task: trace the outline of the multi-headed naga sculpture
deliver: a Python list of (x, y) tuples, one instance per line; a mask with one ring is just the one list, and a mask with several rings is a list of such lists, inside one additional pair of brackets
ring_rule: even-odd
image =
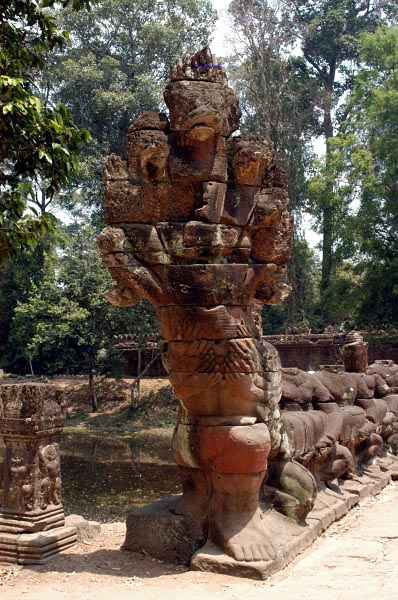
[(279, 359), (273, 347), (261, 341), (253, 309), (259, 302), (270, 304), (281, 301), (289, 289), (282, 281), (290, 249), (293, 225), (286, 207), (288, 202), (285, 177), (275, 160), (272, 144), (257, 137), (230, 137), (238, 128), (241, 113), (234, 92), (227, 86), (225, 73), (207, 48), (173, 67), (164, 98), (170, 112), (170, 121), (163, 114), (143, 113), (131, 123), (127, 139), (127, 162), (112, 154), (105, 165), (106, 193), (105, 219), (109, 225), (100, 235), (99, 246), (108, 270), (118, 285), (107, 299), (118, 306), (132, 306), (145, 297), (155, 307), (167, 346), (166, 359), (170, 380), (181, 405), (173, 444), (176, 462), (179, 466), (184, 493), (175, 511), (208, 515), (209, 538), (225, 552), (239, 560), (269, 559), (269, 542), (263, 531), (259, 492), (267, 467), (267, 460), (272, 448), (280, 447), (278, 402), (281, 388)]
[[(257, 137), (230, 136), (238, 129), (240, 112), (236, 95), (227, 85), (225, 73), (208, 48), (187, 57), (173, 68), (164, 97), (170, 116), (145, 112), (132, 121), (127, 137), (127, 162), (114, 154), (107, 159), (104, 172), (106, 184), (105, 228), (98, 240), (104, 263), (118, 286), (107, 298), (118, 306), (131, 306), (145, 298), (155, 307), (166, 344), (164, 361), (181, 408), (172, 446), (179, 469), (184, 493), (169, 508), (175, 514), (198, 518), (204, 526), (207, 554), (220, 554), (236, 564), (273, 564), (272, 571), (288, 561), (290, 542), (280, 529), (290, 530), (291, 539), (304, 533), (301, 524), (314, 504), (317, 487), (355, 468), (357, 452), (365, 463), (379, 451), (384, 439), (378, 433), (392, 434), (393, 428), (385, 422), (386, 406), (377, 426), (360, 406), (339, 407), (333, 394), (317, 379), (296, 370), (285, 370), (283, 396), (278, 352), (261, 338), (259, 306), (281, 302), (290, 290), (283, 280), (291, 245), (293, 226), (288, 210), (287, 183), (269, 142)], [(260, 566), (251, 571), (238, 569), (238, 574), (267, 575), (270, 571)], [(317, 521), (304, 546), (319, 534)], [(222, 560), (213, 570), (226, 570)]]

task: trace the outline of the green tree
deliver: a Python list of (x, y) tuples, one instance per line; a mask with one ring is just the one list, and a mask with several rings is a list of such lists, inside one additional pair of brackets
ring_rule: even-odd
[(105, 295), (114, 285), (102, 266), (95, 244), (95, 235), (91, 227), (77, 223), (68, 226), (68, 235), (64, 237), (64, 247), (45, 255), (44, 275), (38, 286), (33, 280), (28, 294), (16, 304), (9, 340), (6, 366), (24, 370), (28, 364), (32, 373), (43, 374), (69, 373), (73, 374), (88, 373), (93, 411), (97, 409), (93, 381), (94, 377), (109, 349), (112, 336), (127, 331), (135, 332), (146, 330), (146, 334), (158, 331), (153, 311), (141, 306), (136, 311), (115, 308), (105, 300)]
[(288, 265), (287, 279), (294, 289), (283, 304), (263, 307), (263, 330), (265, 335), (284, 333), (288, 327), (308, 327), (313, 331), (322, 330), (322, 321), (319, 309), (320, 300), (319, 295), (320, 266), (318, 257), (314, 250), (309, 247), (305, 239), (296, 235), (293, 241), (292, 255)]
[(238, 91), (243, 113), (242, 132), (259, 135), (271, 140), (281, 158), (288, 177), (289, 191), (291, 205), (298, 215), (305, 199), (305, 165), (309, 162), (311, 154), (309, 141), (313, 135), (319, 132), (315, 109), (317, 93), (317, 82), (311, 77), (305, 61), (293, 53), (296, 40), (294, 28), (286, 26), (286, 21), (280, 11), (280, 1), (234, 0), (228, 8), (234, 33), (236, 56), (232, 57), (232, 80)]
[(281, 10), (281, 1), (234, 0), (228, 8), (234, 35), (236, 55), (230, 58), (231, 66), (229, 70), (233, 84), (238, 91), (243, 116), (241, 128), (242, 132), (266, 137), (272, 141), (281, 160), (287, 176), (291, 210), (296, 222), (295, 238), (287, 276), (294, 291), (282, 307), (267, 307), (264, 312), (265, 331), (279, 333), (287, 326), (305, 322), (316, 329), (318, 324), (315, 316), (318, 278), (313, 275), (318, 266), (302, 235), (301, 226), (302, 212), (307, 202), (306, 171), (313, 158), (311, 137), (320, 133), (316, 108), (319, 86), (304, 59), (295, 53), (296, 39), (295, 28), (289, 25)]
[(342, 220), (340, 244), (337, 250), (343, 260), (355, 259), (350, 293), (356, 298), (356, 318), (360, 324), (370, 326), (396, 326), (398, 315), (398, 120), (396, 108), (398, 104), (398, 28), (382, 25), (373, 34), (364, 34), (361, 38), (360, 58), (363, 64), (355, 78), (353, 92), (348, 104), (349, 115), (342, 131), (331, 143), (330, 164), (326, 175), (335, 182), (335, 190), (340, 198), (339, 204), (346, 207), (347, 216)]
[[(375, 0), (367, 2), (350, 0), (284, 0), (286, 11), (286, 18), (291, 20), (301, 44), (302, 52), (313, 78), (317, 81), (320, 90), (319, 99), (319, 107), (322, 113), (321, 119), (322, 133), (326, 141), (326, 172), (332, 172), (329, 163), (333, 147), (330, 141), (341, 128), (350, 113), (347, 106), (342, 99), (352, 88), (354, 75), (360, 62), (359, 51), (359, 40), (361, 32), (372, 32), (383, 20), (396, 18), (398, 2), (389, 0)], [(321, 288), (324, 293), (330, 284), (335, 263), (334, 256), (334, 247), (337, 237), (337, 229), (339, 217), (338, 196), (336, 196), (332, 179), (327, 181), (316, 198), (316, 208), (319, 219), (319, 226), (322, 237), (322, 271)]]
[[(60, 42), (40, 47), (40, 63), (26, 69), (27, 88), (35, 92), (38, 101), (50, 110), (48, 103), (60, 101), (70, 109), (76, 126), (87, 126), (93, 133), (92, 144), (85, 146), (81, 155), (79, 176), (71, 167), (69, 174), (75, 175), (67, 194), (63, 186), (55, 195), (46, 193), (47, 180), (40, 171), (36, 178), (38, 185), (27, 179), (33, 210), (43, 215), (41, 224), (53, 219), (46, 214), (53, 198), (70, 210), (80, 222), (88, 218), (97, 228), (103, 224), (91, 216), (95, 207), (101, 220), (103, 197), (102, 174), (102, 158), (112, 152), (122, 152), (129, 122), (139, 112), (145, 109), (158, 110), (165, 78), (170, 64), (184, 51), (207, 42), (210, 29), (216, 15), (208, 0), (197, 2), (190, 0), (139, 1), (103, 0), (95, 3), (90, 13), (74, 10), (89, 2), (30, 2), (35, 17), (43, 19), (47, 27), (59, 36)], [(61, 290), (70, 288), (60, 277), (62, 257), (71, 257), (70, 251), (62, 247), (54, 257), (44, 242), (34, 249), (4, 264), (0, 272), (1, 343), (5, 354), (4, 366), (23, 372), (27, 369), (28, 344), (34, 370), (40, 373), (68, 370), (73, 372), (84, 364), (81, 344), (65, 344), (67, 351), (58, 355), (54, 364), (56, 344), (40, 343), (40, 336), (34, 339), (34, 357), (31, 352), (36, 323), (45, 305), (47, 312), (52, 301), (39, 303), (38, 298), (52, 290), (62, 306), (66, 306)], [(154, 312), (145, 305), (129, 311), (114, 308), (104, 302), (107, 308), (108, 334), (129, 332), (138, 335), (140, 339), (155, 328)], [(16, 334), (17, 320), (11, 325), (12, 317), (18, 298), (21, 306), (29, 300), (36, 302), (31, 324), (22, 314), (19, 322), (25, 321), (26, 334), (21, 348)], [(72, 339), (71, 328), (78, 318), (68, 320), (68, 340)], [(77, 235), (72, 226), (68, 231), (72, 243)], [(21, 201), (21, 216), (26, 207), (25, 195)], [(42, 155), (44, 166), (50, 165), (48, 157)], [(66, 323), (58, 338), (66, 337)], [(98, 295), (103, 288), (99, 277)], [(71, 35), (59, 32), (70, 28)], [(40, 219), (30, 218), (39, 227)], [(51, 10), (63, 6), (71, 10)], [(34, 40), (35, 22), (30, 39)], [(73, 312), (73, 305), (69, 303), (69, 310)], [(54, 321), (61, 316), (54, 313)], [(54, 350), (46, 354), (46, 347)], [(70, 38), (71, 45), (63, 43)], [(33, 228), (27, 228), (31, 237)]]
[(35, 190), (39, 186), (47, 199), (52, 197), (77, 169), (77, 156), (82, 143), (89, 140), (88, 131), (77, 129), (64, 105), (51, 106), (41, 98), (36, 86), (38, 73), (44, 66), (48, 52), (57, 47), (63, 47), (68, 40), (68, 33), (57, 30), (54, 8), (70, 6), (76, 11), (89, 4), (89, 0), (43, 0), (39, 2), (32, 0), (0, 2), (0, 262), (20, 247), (35, 244), (39, 237), (55, 226), (54, 218), (48, 214), (41, 214), (28, 202), (35, 199)]
[(78, 202), (79, 208), (83, 205), (102, 214), (104, 191), (102, 180), (102, 164), (104, 157), (113, 152), (120, 155), (125, 154), (125, 138), (129, 124), (136, 115), (145, 110), (158, 111), (163, 105), (162, 94), (171, 64), (182, 54), (191, 49), (197, 49), (207, 44), (216, 16), (209, 0), (99, 0), (90, 13), (67, 11), (60, 12), (60, 26), (67, 29), (70, 33), (72, 44), (57, 55), (49, 67), (43, 82), (54, 97), (68, 106), (76, 123), (90, 131), (93, 142), (83, 150), (80, 175), (75, 180), (68, 195), (63, 195), (61, 199), (64, 206), (71, 208)]
[[(53, 232), (49, 232), (39, 240), (37, 246), (26, 248), (15, 256), (4, 261), (0, 266), (0, 357), (4, 357), (8, 354), (14, 357), (18, 354), (8, 341), (12, 324), (14, 310), (18, 302), (25, 302), (29, 295), (33, 285), (40, 287), (44, 274), (44, 268), (47, 261), (46, 257), (54, 254), (57, 241), (62, 234), (59, 228)], [(13, 368), (18, 367), (18, 361), (16, 361)]]

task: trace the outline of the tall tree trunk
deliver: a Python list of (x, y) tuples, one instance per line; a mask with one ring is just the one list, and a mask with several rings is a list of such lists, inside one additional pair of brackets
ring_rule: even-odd
[(32, 377), (33, 376), (34, 376), (33, 366), (32, 359), (32, 355), (29, 354), (29, 364)]
[(89, 395), (91, 403), (92, 408), (92, 412), (97, 412), (98, 410), (97, 399), (94, 384), (94, 372), (92, 367), (90, 367), (89, 372)]
[[(334, 211), (332, 202), (333, 196), (333, 184), (329, 184), (330, 186), (325, 196), (323, 210), (322, 237), (322, 262), (321, 285), (321, 292), (323, 292), (330, 286), (333, 263), (333, 221)], [(324, 117), (323, 122), (326, 141), (326, 170), (328, 173), (328, 163), (330, 159), (330, 139), (334, 136), (331, 112), (332, 110), (332, 87), (326, 91), (324, 103)]]

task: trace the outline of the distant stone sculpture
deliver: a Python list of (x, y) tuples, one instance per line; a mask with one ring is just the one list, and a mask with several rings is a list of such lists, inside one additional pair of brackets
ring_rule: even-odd
[[(395, 418), (381, 397), (386, 395), (390, 390), (381, 377), (347, 372), (340, 368), (324, 369), (314, 374), (303, 372), (296, 369), (282, 369), (282, 420), (295, 448), (296, 459), (305, 464), (317, 477), (318, 481), (329, 481), (367, 465), (382, 449), (384, 439), (389, 437), (393, 431), (391, 426)], [(312, 419), (318, 420), (317, 437), (311, 440), (310, 435)], [(300, 440), (306, 440), (305, 459), (302, 458), (302, 451), (297, 453), (300, 444)], [(315, 452), (317, 448), (321, 450), (318, 459)], [(300, 434), (300, 421), (303, 423)], [(375, 392), (378, 400), (374, 400)]]
[(344, 346), (342, 348), (341, 353), (345, 371), (350, 372), (365, 373), (368, 366), (368, 343), (364, 341), (362, 336), (357, 331), (351, 331), (346, 337)]
[[(175, 529), (163, 538), (186, 539), (191, 534), (202, 548), (190, 564), (199, 568), (250, 576), (264, 576), (287, 562), (291, 540), (303, 533), (297, 522), (303, 523), (314, 504), (318, 487), (356, 468), (360, 462), (367, 463), (380, 449), (382, 423), (370, 423), (371, 407), (351, 406), (355, 390), (367, 386), (367, 375), (351, 372), (348, 392), (344, 383), (341, 402), (322, 378), (286, 369), (282, 381), (280, 360), (275, 348), (261, 338), (259, 305), (281, 302), (290, 290), (283, 281), (294, 229), (288, 210), (287, 182), (269, 142), (257, 137), (230, 136), (238, 128), (240, 112), (236, 96), (227, 85), (225, 73), (207, 47), (200, 52), (187, 56), (171, 69), (171, 81), (163, 94), (171, 117), (145, 112), (132, 121), (127, 138), (127, 160), (111, 154), (104, 167), (106, 186), (105, 218), (108, 225), (97, 239), (104, 263), (117, 285), (107, 299), (118, 306), (132, 306), (145, 297), (155, 307), (165, 341), (164, 363), (180, 405), (173, 445), (184, 494), (163, 505)], [(141, 549), (143, 542), (139, 531), (149, 531), (151, 512), (140, 512), (144, 525), (141, 530), (136, 519), (128, 528), (125, 548)], [(158, 544), (149, 542), (150, 551), (163, 558), (159, 531)], [(369, 377), (374, 389), (381, 383)], [(55, 475), (47, 478), (55, 486)], [(192, 522), (199, 533), (192, 534)]]
[(9, 384), (5, 383), (0, 385), (0, 432), (5, 444), (5, 456), (3, 468), (3, 502), (0, 508), (0, 561), (28, 564), (45, 562), (49, 557), (75, 543), (77, 538), (76, 528), (66, 526), (61, 498), (61, 477), (59, 447), (60, 437), (65, 417), (61, 391), (55, 385), (40, 383), (21, 383)]
[(386, 384), (390, 389), (391, 393), (398, 394), (398, 365), (391, 360), (377, 360), (372, 364), (367, 367), (366, 372), (367, 375), (378, 375), (384, 379)]

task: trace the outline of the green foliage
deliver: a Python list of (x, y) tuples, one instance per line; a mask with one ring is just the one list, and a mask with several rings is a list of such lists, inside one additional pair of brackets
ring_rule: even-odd
[(284, 333), (286, 329), (288, 320), (285, 308), (281, 303), (277, 305), (264, 305), (262, 311), (262, 319), (263, 335), (274, 335)]
[(77, 169), (77, 156), (82, 143), (88, 141), (90, 137), (86, 130), (79, 130), (74, 124), (67, 109), (62, 104), (52, 107), (35, 92), (38, 71), (44, 67), (48, 52), (57, 47), (62, 48), (69, 39), (67, 32), (58, 31), (54, 17), (47, 9), (61, 5), (66, 6), (71, 5), (76, 10), (90, 3), (85, 0), (65, 0), (58, 2), (48, 0), (38, 3), (32, 0), (19, 0), (0, 5), (0, 262), (21, 247), (36, 244), (39, 237), (54, 227), (55, 221), (50, 215), (40, 215), (28, 202), (34, 198), (34, 190), (38, 185), (43, 189), (46, 197), (52, 197)]
[(371, 261), (364, 270), (363, 285), (361, 301), (358, 312), (358, 321), (360, 325), (372, 328), (377, 328), (390, 329), (396, 327), (398, 320), (398, 258), (396, 256), (389, 261), (380, 263), (376, 260)]
[[(297, 227), (300, 232), (302, 210), (307, 209), (316, 219), (318, 233), (322, 235), (322, 271), (320, 283), (321, 292), (314, 295), (322, 304), (322, 316), (313, 305), (310, 321), (313, 328), (335, 322), (347, 312), (356, 312), (359, 318), (360, 297), (357, 293), (357, 279), (364, 280), (364, 272), (370, 273), (367, 257), (379, 248), (379, 259), (385, 255), (387, 246), (396, 247), (395, 207), (397, 198), (391, 191), (386, 195), (380, 187), (391, 188), (396, 181), (397, 147), (396, 138), (398, 101), (393, 71), (397, 40), (386, 33), (387, 23), (396, 23), (398, 2), (383, 0), (365, 3), (360, 0), (316, 0), (248, 1), (234, 0), (230, 6), (237, 46), (240, 50), (240, 61), (232, 71), (241, 97), (244, 116), (243, 131), (268, 136), (273, 140), (282, 157), (289, 184), (289, 193)], [(295, 314), (308, 313), (300, 300), (296, 311), (294, 296), (299, 293), (302, 277), (299, 267), (305, 256), (300, 256), (297, 243), (293, 250), (289, 280), (293, 287), (292, 297), (284, 309), (271, 307), (267, 313), (274, 315), (280, 325), (296, 321)], [(326, 141), (326, 157), (312, 163), (309, 140), (313, 136), (323, 136)], [(345, 302), (350, 295), (357, 300), (355, 310), (348, 311)], [(363, 265), (355, 268), (354, 279), (346, 278), (345, 273), (354, 270), (352, 259)], [(352, 118), (358, 118), (358, 128), (353, 129)], [(361, 69), (355, 81), (355, 74), (364, 62), (368, 67)], [(336, 296), (339, 289), (343, 297), (340, 305)], [(302, 56), (297, 56), (298, 42), (301, 46)], [(380, 23), (385, 23), (383, 27), (373, 34)]]
[(318, 258), (314, 250), (309, 247), (305, 239), (297, 236), (293, 243), (292, 255), (287, 267), (287, 279), (293, 289), (290, 295), (283, 304), (263, 307), (262, 315), (264, 335), (268, 335), (284, 333), (288, 327), (308, 327), (314, 332), (323, 330), (321, 317), (319, 309), (319, 289), (320, 271)]
[(106, 301), (104, 295), (114, 286), (102, 265), (95, 244), (95, 235), (91, 227), (74, 224), (67, 227), (68, 235), (63, 238), (63, 247), (45, 253), (40, 283), (32, 282), (28, 292), (16, 305), (6, 351), (6, 367), (12, 371), (26, 372), (28, 361), (36, 374), (79, 373), (101, 368), (101, 362), (108, 366), (112, 352), (109, 347), (113, 335), (136, 329), (147, 333), (157, 331), (154, 314), (145, 307), (138, 307), (135, 311), (115, 308)]
[(320, 261), (315, 251), (309, 247), (305, 239), (300, 237), (296, 236), (293, 242), (292, 255), (287, 267), (287, 279), (293, 287), (292, 293), (285, 302), (287, 317), (286, 326), (305, 326), (310, 327), (312, 331), (317, 331), (322, 330), (322, 325), (319, 312), (319, 305)]
[[(100, 229), (103, 201), (102, 158), (111, 152), (124, 153), (125, 136), (130, 120), (144, 109), (158, 110), (164, 81), (171, 63), (184, 52), (206, 44), (216, 15), (209, 0), (103, 0), (96, 2), (85, 0), (40, 1), (17, 0), (5, 6), (0, 2), (0, 76), (3, 83), (0, 111), (0, 149), (2, 156), (0, 163), (0, 261), (20, 246), (29, 247), (19, 256), (4, 262), (0, 271), (0, 342), (5, 368), (24, 373), (30, 361), (36, 373), (81, 372), (116, 364), (109, 343), (113, 334), (133, 333), (143, 340), (150, 333), (158, 331), (154, 311), (147, 302), (128, 310), (113, 307), (105, 301), (103, 294), (114, 286), (100, 263), (94, 244), (96, 230)], [(51, 240), (47, 233), (34, 250), (28, 248), (54, 226), (55, 220), (47, 211), (52, 198), (72, 213), (79, 224), (67, 227), (64, 239)], [(92, 133), (92, 144), (84, 145), (89, 137), (88, 128)], [(81, 225), (89, 217), (91, 228)], [(81, 152), (78, 175), (76, 156)], [(69, 180), (71, 185), (65, 193), (65, 185)], [(92, 11), (79, 10), (91, 6)]]
[[(385, 0), (364, 3), (360, 0), (284, 0), (286, 11), (286, 18), (295, 29), (300, 40), (304, 58), (308, 66), (310, 76), (318, 82), (319, 95), (315, 100), (320, 110), (322, 133), (326, 140), (326, 164), (319, 170), (315, 180), (312, 184), (311, 197), (313, 210), (318, 220), (318, 229), (322, 236), (322, 271), (321, 288), (324, 293), (333, 278), (339, 257), (333, 252), (339, 235), (339, 226), (346, 207), (341, 202), (341, 189), (336, 192), (334, 179), (328, 175), (333, 172), (333, 149), (332, 138), (342, 127), (349, 113), (349, 108), (344, 101), (344, 94), (352, 90), (354, 76), (360, 63), (359, 50), (360, 33), (374, 31), (383, 20), (396, 18), (398, 3)], [(324, 317), (328, 319), (327, 312)]]
[(162, 93), (171, 63), (188, 50), (200, 48), (207, 43), (216, 15), (209, 0), (99, 0), (90, 13), (67, 11), (60, 13), (60, 26), (70, 32), (72, 44), (59, 52), (50, 65), (42, 84), (48, 86), (53, 96), (68, 106), (77, 125), (89, 129), (94, 142), (84, 149), (79, 177), (75, 179), (67, 195), (63, 195), (60, 199), (62, 205), (70, 209), (78, 202), (102, 215), (104, 191), (102, 183), (102, 160), (111, 153), (125, 155), (125, 138), (129, 124), (136, 115), (145, 110), (158, 111), (162, 105)]
[(232, 63), (228, 70), (232, 83), (238, 93), (243, 113), (241, 133), (265, 136), (273, 141), (287, 175), (290, 206), (295, 218), (296, 230), (291, 259), (288, 268), (287, 279), (294, 290), (283, 306), (265, 307), (263, 313), (264, 333), (280, 333), (285, 331), (286, 327), (305, 323), (315, 330), (319, 325), (316, 313), (316, 304), (319, 299), (317, 288), (319, 267), (313, 253), (301, 237), (301, 216), (307, 197), (305, 173), (313, 157), (310, 142), (312, 135), (319, 135), (318, 116), (316, 109), (316, 99), (319, 94), (318, 85), (304, 59), (293, 54), (292, 50), (296, 44), (296, 32), (283, 15), (277, 2), (265, 1), (246, 1), (236, 0), (228, 7), (237, 43), (237, 54), (228, 60)]
[(358, 304), (360, 291), (361, 279), (352, 261), (344, 261), (335, 270), (331, 284), (324, 292), (322, 300), (324, 312), (328, 315), (329, 325), (339, 325), (345, 317), (349, 316), (356, 325), (358, 324)]
[[(18, 302), (25, 302), (29, 295), (31, 287), (34, 285), (38, 288), (43, 277), (44, 264), (46, 255), (50, 257), (54, 255), (54, 251), (55, 243), (62, 243), (62, 236), (60, 230), (58, 229), (52, 233), (41, 237), (37, 245), (28, 248), (14, 257), (3, 262), (0, 266), (0, 356), (5, 354), (7, 349), (14, 310)], [(13, 355), (15, 348), (10, 348), (10, 355)]]
[(280, 156), (287, 174), (291, 207), (299, 214), (305, 200), (305, 185), (304, 170), (310, 159), (309, 141), (312, 135), (317, 132), (317, 116), (314, 110), (315, 104), (314, 99), (317, 95), (316, 84), (302, 58), (290, 54), (296, 42), (295, 31), (287, 26), (276, 2), (236, 0), (230, 4), (229, 12), (236, 41), (236, 55), (229, 59), (232, 64), (228, 68), (233, 87), (237, 90), (243, 114), (241, 129), (243, 133), (265, 136), (271, 140)]
[[(398, 212), (398, 120), (396, 110), (391, 109), (398, 103), (398, 28), (383, 25), (372, 34), (364, 34), (361, 39), (361, 58), (364, 62), (355, 79), (353, 91), (348, 103), (348, 116), (343, 129), (331, 144), (330, 159), (315, 183), (322, 190), (322, 177), (334, 182), (334, 197), (342, 214), (336, 227), (335, 252), (340, 260), (355, 259), (355, 265), (351, 270), (355, 276), (356, 286), (354, 309), (358, 322), (362, 325), (381, 326), (394, 326), (397, 316)], [(332, 281), (332, 288), (328, 292), (328, 302), (337, 292), (336, 281)]]

